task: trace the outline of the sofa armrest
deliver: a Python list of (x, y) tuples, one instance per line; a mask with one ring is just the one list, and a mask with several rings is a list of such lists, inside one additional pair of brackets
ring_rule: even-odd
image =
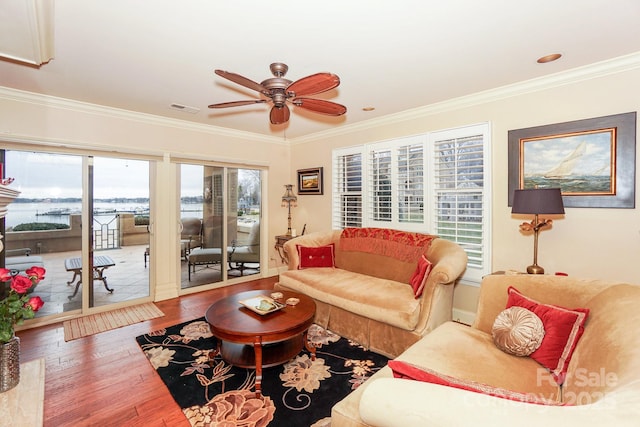
[(495, 318), (505, 307), (508, 299), (507, 290), (509, 286), (513, 286), (528, 297), (543, 303), (573, 308), (585, 306), (595, 295), (603, 290), (601, 281), (590, 279), (582, 279), (564, 276), (519, 274), (514, 275), (504, 274), (491, 274), (484, 277), (481, 284), (477, 311), (473, 327), (482, 331), (490, 333)]
[(467, 254), (461, 246), (448, 240), (442, 238), (438, 238), (433, 241), (427, 253), (427, 257), (433, 266), (429, 279), (433, 274), (433, 279), (436, 283), (443, 284), (449, 284), (455, 282), (457, 278), (461, 276), (466, 269), (468, 258)]
[(300, 262), (296, 248), (296, 245), (311, 247), (324, 246), (333, 243), (337, 244), (339, 240), (342, 230), (332, 230), (330, 231), (324, 231), (312, 233), (305, 235), (299, 236), (288, 241), (283, 245), (283, 249), (287, 254), (289, 262), (288, 267), (289, 270), (297, 270)]
[(396, 378), (380, 378), (369, 384), (362, 394), (359, 406), (360, 417), (368, 425), (376, 427), (460, 426), (485, 425), (552, 426), (556, 425), (582, 427), (586, 425), (602, 425), (629, 426), (636, 425), (640, 411), (637, 405), (639, 398), (630, 396), (627, 400), (618, 394), (613, 400), (603, 399), (591, 404), (576, 406), (546, 406), (510, 400), (435, 384)]

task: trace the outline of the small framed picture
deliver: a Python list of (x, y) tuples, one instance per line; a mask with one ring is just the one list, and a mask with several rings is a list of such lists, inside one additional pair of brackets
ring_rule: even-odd
[(298, 177), (298, 194), (323, 195), (323, 168), (321, 167), (316, 168), (302, 169), (297, 171)]

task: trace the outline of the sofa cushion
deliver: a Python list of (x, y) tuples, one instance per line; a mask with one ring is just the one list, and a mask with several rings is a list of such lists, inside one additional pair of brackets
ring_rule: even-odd
[(336, 267), (370, 276), (401, 282), (407, 284), (415, 271), (418, 260), (422, 254), (426, 254), (434, 241), (439, 239), (434, 236), (417, 233), (402, 232), (396, 230), (373, 228), (345, 228), (336, 240)]
[(558, 384), (562, 384), (566, 376), (567, 368), (574, 350), (584, 331), (584, 324), (590, 310), (585, 308), (569, 309), (548, 304), (542, 304), (521, 294), (515, 287), (508, 287), (508, 295), (507, 308), (514, 306), (523, 307), (533, 312), (542, 320), (545, 331), (545, 335), (539, 348), (531, 354), (532, 358), (542, 365), (549, 369), (552, 375)]
[(428, 260), (424, 254), (420, 256), (417, 264), (416, 269), (409, 282), (413, 290), (416, 299), (420, 297), (422, 293), (427, 279), (432, 267), (432, 263)]
[(492, 329), (492, 334), (493, 340), (497, 347), (506, 352), (518, 356), (527, 356), (534, 352), (541, 344), (545, 334), (544, 326), (541, 319), (533, 312), (522, 307), (514, 306), (504, 310), (497, 316)]
[(340, 245), (342, 250), (347, 251), (353, 251), (371, 253), (382, 255), (407, 262), (415, 262), (421, 254), (427, 251), (431, 243), (437, 236), (430, 235), (383, 228), (364, 227), (362, 228), (347, 228), (343, 229), (340, 239)]
[(300, 245), (296, 245), (296, 247), (299, 257), (300, 262), (298, 268), (300, 269), (318, 267), (335, 267), (335, 246), (333, 243), (328, 245), (316, 247), (308, 247)]
[(294, 291), (302, 293), (314, 299), (362, 316), (400, 328), (411, 331), (416, 327), (420, 311), (420, 301), (415, 299), (411, 288), (404, 283), (364, 275), (336, 268), (308, 268), (300, 270), (288, 270), (280, 274), (279, 283), (283, 286)]
[(513, 391), (447, 375), (442, 374), (434, 370), (398, 360), (392, 360), (387, 363), (392, 370), (394, 378), (400, 378), (432, 383), (474, 392), (521, 402), (548, 405), (562, 405), (561, 403), (538, 396), (532, 393), (522, 393)]

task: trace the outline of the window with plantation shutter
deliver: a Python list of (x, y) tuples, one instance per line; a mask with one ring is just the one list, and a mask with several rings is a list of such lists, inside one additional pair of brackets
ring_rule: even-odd
[(415, 144), (398, 147), (397, 151), (398, 167), (397, 165), (398, 177), (396, 184), (397, 192), (399, 223), (416, 223), (421, 224), (424, 220), (424, 191), (425, 187), (424, 176), (424, 144)]
[(362, 179), (363, 175), (362, 164), (362, 155), (361, 151), (345, 150), (334, 152), (333, 161), (333, 182), (332, 186), (333, 190), (333, 216), (332, 221), (334, 229), (342, 229), (348, 227), (362, 227)]
[(432, 193), (432, 231), (441, 237), (455, 242), (465, 249), (469, 259), (465, 278), (479, 282), (484, 274), (489, 273), (488, 248), (489, 208), (487, 201), (488, 181), (487, 171), (490, 170), (487, 164), (488, 158), (488, 125), (479, 125), (471, 127), (438, 132), (430, 134), (430, 145), (432, 149), (433, 178)]
[(369, 162), (367, 184), (369, 205), (367, 210), (369, 219), (373, 222), (391, 223), (392, 219), (392, 197), (391, 182), (392, 176), (391, 163), (391, 150), (386, 149), (382, 150), (373, 150), (367, 154)]
[(342, 149), (333, 150), (333, 229), (364, 226), (390, 228), (434, 234), (457, 243), (468, 253), (469, 261), (463, 280), (472, 283), (479, 283), (490, 267), (489, 251), (490, 245), (488, 192), (491, 187), (489, 183), (489, 124), (482, 124)]

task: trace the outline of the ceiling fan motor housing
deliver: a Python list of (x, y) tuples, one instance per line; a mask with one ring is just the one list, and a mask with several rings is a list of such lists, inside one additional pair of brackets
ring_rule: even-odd
[(273, 63), (270, 65), (270, 69), (273, 75), (277, 77), (284, 77), (286, 74), (288, 70), (288, 66), (286, 64), (282, 63)]

